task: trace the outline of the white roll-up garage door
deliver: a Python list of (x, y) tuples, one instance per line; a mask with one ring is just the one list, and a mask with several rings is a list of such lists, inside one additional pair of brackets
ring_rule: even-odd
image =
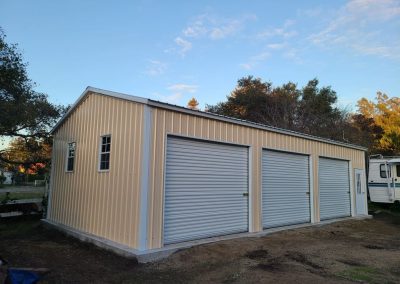
[(349, 170), (349, 165), (348, 161), (339, 160), (324, 158), (319, 158), (319, 189), (320, 211), (320, 219), (323, 220), (343, 217), (350, 216), (351, 212), (350, 206), (350, 193)]
[(164, 214), (164, 244), (168, 244), (222, 235), (248, 231), (248, 148), (226, 144), (205, 142), (168, 136), (167, 143), (166, 170)]
[(309, 156), (275, 151), (264, 150), (262, 161), (262, 198), (263, 228), (269, 228), (310, 222), (310, 213)]

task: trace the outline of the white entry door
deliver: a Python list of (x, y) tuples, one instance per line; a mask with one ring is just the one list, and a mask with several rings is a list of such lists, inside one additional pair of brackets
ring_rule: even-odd
[(356, 211), (357, 215), (366, 215), (367, 213), (366, 190), (364, 174), (364, 171), (360, 169), (355, 169), (355, 177), (354, 182), (355, 180), (356, 200)]

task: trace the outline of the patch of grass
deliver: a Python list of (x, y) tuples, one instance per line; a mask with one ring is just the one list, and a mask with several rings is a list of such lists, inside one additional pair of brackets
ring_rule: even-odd
[[(42, 192), (24, 192), (16, 193), (10, 192), (9, 197), (11, 200), (30, 199), (43, 198), (44, 193)], [(2, 200), (6, 197), (6, 193), (0, 193), (0, 200)]]
[(338, 276), (354, 281), (363, 281), (369, 283), (382, 283), (382, 274), (376, 269), (372, 267), (363, 266), (361, 267), (352, 267), (342, 271), (338, 274)]

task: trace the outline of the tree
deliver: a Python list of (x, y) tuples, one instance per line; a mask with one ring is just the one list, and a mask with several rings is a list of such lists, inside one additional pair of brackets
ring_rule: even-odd
[(194, 98), (190, 99), (187, 105), (187, 108), (189, 108), (193, 110), (198, 110), (198, 106), (199, 104), (197, 100), (193, 97)]
[(318, 88), (318, 79), (310, 80), (307, 85), (302, 89), (298, 89), (296, 84), (290, 82), (274, 88), (270, 82), (264, 82), (259, 78), (255, 78), (249, 76), (238, 80), (237, 86), (227, 98), (227, 101), (219, 103), (213, 106), (207, 105), (208, 111), (219, 114), (273, 126), (338, 140), (347, 140), (344, 136), (344, 130), (348, 123), (348, 111), (340, 109), (336, 107), (337, 97), (335, 92), (329, 87)]
[(298, 130), (304, 133), (339, 140), (343, 140), (343, 123), (345, 123), (347, 114), (345, 110), (341, 110), (335, 106), (337, 102), (336, 92), (331, 89), (331, 87), (326, 87), (318, 88), (319, 80), (314, 79), (309, 81), (307, 85), (302, 89), (301, 98), (297, 111), (297, 120)]
[(358, 112), (366, 118), (374, 122), (383, 132), (375, 137), (377, 144), (374, 147), (374, 151), (386, 155), (400, 155), (400, 98), (396, 97), (391, 98), (382, 92), (377, 92), (376, 98), (376, 102), (371, 101), (363, 98), (358, 101)]
[(45, 139), (25, 138), (17, 137), (9, 143), (9, 145), (5, 151), (4, 150), (4, 155), (6, 155), (8, 160), (13, 161), (17, 161), (21, 163), (17, 164), (10, 164), (6, 167), (11, 171), (16, 171), (21, 168), (25, 170), (36, 168), (38, 167), (37, 164), (42, 164), (44, 169), (49, 165), (51, 158), (51, 151), (52, 147), (50, 139)]
[[(50, 103), (46, 94), (40, 93), (34, 91), (35, 83), (29, 79), (26, 68), (27, 64), (23, 62), (22, 56), (15, 44), (9, 44), (5, 41), (6, 37), (0, 27), (0, 128), (0, 137), (3, 139), (7, 137), (12, 139), (18, 137), (23, 138), (28, 148), (32, 143), (32, 139), (37, 141), (38, 145), (42, 145), (44, 141), (49, 138), (49, 131), (56, 121), (65, 111), (64, 107), (56, 105)], [(36, 162), (34, 161), (21, 161), (12, 160), (7, 157), (7, 150), (0, 150), (0, 160), (9, 163), (19, 163)]]
[(367, 117), (360, 113), (356, 113), (351, 115), (349, 119), (349, 123), (345, 130), (346, 136), (350, 142), (368, 148), (369, 154), (377, 154), (381, 153), (379, 140), (382, 138), (383, 133), (383, 129), (375, 123), (375, 120), (371, 117)]
[(251, 121), (261, 123), (268, 123), (267, 113), (266, 112), (267, 96), (270, 94), (271, 84), (266, 82), (262, 82), (260, 78), (254, 78), (251, 76), (239, 79), (236, 87), (227, 98), (227, 102), (221, 102), (214, 106), (210, 105), (206, 107), (209, 112), (217, 113), (218, 114)]

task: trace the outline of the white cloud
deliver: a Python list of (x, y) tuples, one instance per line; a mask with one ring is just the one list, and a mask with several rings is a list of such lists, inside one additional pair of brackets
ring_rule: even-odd
[(192, 43), (180, 37), (176, 37), (174, 41), (178, 46), (179, 48), (178, 53), (181, 54), (182, 57), (184, 57), (188, 51), (192, 48)]
[(358, 54), (367, 55), (373, 55), (400, 59), (400, 40), (399, 36), (400, 24), (400, 1), (392, 0), (352, 0), (338, 10), (333, 17), (324, 28), (320, 31), (311, 35), (308, 39), (314, 44), (326, 48), (334, 47), (338, 46), (347, 48)]
[(233, 35), (241, 29), (242, 29), (242, 22), (238, 20), (232, 20), (225, 24), (218, 27), (213, 27), (210, 31), (210, 38), (213, 39), (222, 39), (227, 37)]
[(282, 26), (280, 27), (269, 28), (257, 34), (257, 38), (260, 39), (266, 39), (276, 37), (285, 38), (285, 39), (293, 37), (297, 35), (297, 31), (292, 28), (296, 21), (292, 20), (286, 20)]
[(175, 84), (168, 86), (167, 89), (176, 92), (193, 93), (195, 93), (197, 91), (198, 87), (197, 85), (179, 84)]
[(241, 67), (247, 70), (251, 70), (252, 69), (269, 58), (270, 57), (270, 53), (266, 51), (265, 51), (249, 58), (248, 62), (240, 64)]
[(208, 30), (208, 29), (205, 25), (207, 15), (199, 15), (201, 16), (197, 16), (195, 20), (182, 31), (183, 35), (186, 37), (191, 37), (196, 38), (204, 35), (207, 34)]
[(164, 73), (167, 67), (167, 64), (163, 62), (156, 60), (149, 60), (149, 64), (146, 69), (145, 73), (151, 76), (156, 76), (160, 75)]
[(270, 43), (272, 44), (268, 44), (267, 47), (268, 48), (274, 50), (279, 50), (284, 48), (288, 45), (285, 43)]
[(246, 22), (257, 19), (255, 15), (244, 15), (237, 18), (226, 18), (208, 14), (203, 14), (196, 17), (182, 32), (183, 36), (188, 37), (196, 38), (205, 37), (214, 40), (222, 39), (236, 34), (240, 31), (245, 27)]
[(184, 98), (186, 94), (192, 94), (196, 93), (198, 89), (198, 85), (192, 85), (180, 83), (176, 84), (169, 85), (166, 89), (169, 92), (171, 93), (167, 95), (162, 95), (158, 93), (154, 93), (153, 95), (157, 97), (162, 101), (164, 101), (173, 104), (177, 104), (182, 103), (182, 99)]
[(192, 49), (192, 41), (195, 39), (199, 39), (204, 38), (214, 40), (218, 40), (234, 36), (244, 28), (247, 21), (253, 20), (257, 19), (255, 15), (243, 15), (237, 18), (228, 18), (220, 17), (206, 13), (197, 16), (183, 29), (180, 36), (176, 37), (174, 41), (178, 48), (169, 48), (164, 51), (167, 52), (178, 52), (183, 58), (188, 51)]

